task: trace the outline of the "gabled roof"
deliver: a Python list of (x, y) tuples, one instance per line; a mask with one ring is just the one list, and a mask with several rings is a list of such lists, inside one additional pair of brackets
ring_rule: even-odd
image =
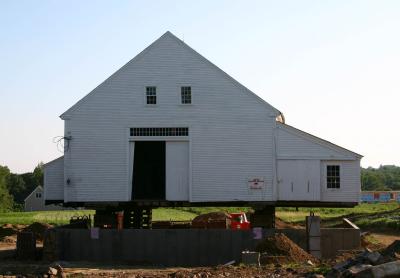
[(48, 162), (43, 165), (46, 166), (55, 162), (59, 160), (64, 158), (64, 156), (61, 156)]
[(236, 80), (218, 67), (208, 60), (185, 43), (170, 32), (168, 31), (137, 55), (108, 78), (100, 84), (88, 94), (81, 99), (66, 111), (60, 116), (62, 119), (66, 119), (76, 109), (88, 98), (88, 96), (95, 93), (97, 88), (101, 86), (109, 80), (115, 75), (129, 65), (133, 63), (139, 59), (156, 46), (164, 39), (170, 38), (177, 42), (177, 44), (187, 49), (195, 55), (199, 57), (201, 60), (210, 65), (216, 69), (226, 78), (233, 82), (237, 86), (245, 90), (244, 91), (253, 96), (261, 103), (274, 110), (277, 116), (283, 114), (279, 110), (275, 108)]
[(29, 197), (30, 199), (31, 195), (39, 190), (43, 192), (43, 187), (39, 185), (40, 186), (38, 186), (24, 199), (24, 203)]
[(345, 154), (352, 156), (357, 159), (361, 159), (363, 156), (359, 154), (342, 147), (328, 141), (320, 138), (308, 133), (289, 125), (285, 124), (286, 123), (277, 122), (277, 126), (291, 133), (296, 135), (307, 139), (315, 143), (320, 145)]

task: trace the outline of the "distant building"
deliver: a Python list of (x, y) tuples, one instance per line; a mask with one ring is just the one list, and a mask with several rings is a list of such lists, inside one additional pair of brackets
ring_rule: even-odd
[(62, 206), (54, 205), (45, 205), (44, 198), (44, 191), (42, 186), (38, 186), (25, 198), (24, 203), (24, 207), (25, 211), (41, 211), (48, 210), (46, 211), (53, 210), (62, 210), (63, 208)]
[(369, 203), (376, 202), (386, 202), (395, 201), (400, 202), (400, 191), (362, 191), (361, 194), (361, 202), (371, 202)]

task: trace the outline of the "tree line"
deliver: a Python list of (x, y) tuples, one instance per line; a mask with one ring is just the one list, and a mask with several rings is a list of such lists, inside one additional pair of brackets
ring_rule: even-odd
[[(7, 166), (0, 166), (0, 211), (23, 210), (24, 200), (38, 185), (43, 185), (43, 163), (39, 163), (34, 169), (33, 172), (29, 172), (21, 174), (11, 173)], [(377, 190), (381, 190), (385, 191), (390, 190), (400, 190), (400, 167), (392, 165), (385, 165), (377, 168), (370, 167), (361, 169), (361, 180), (362, 190), (370, 191)]]
[(362, 190), (367, 191), (375, 191), (373, 190), (382, 191), (389, 191), (391, 190), (400, 191), (400, 167), (392, 165), (381, 165), (380, 167), (376, 168), (369, 167), (364, 169), (363, 167), (361, 170), (361, 178)]
[(0, 166), (0, 211), (14, 211), (23, 210), (24, 200), (38, 185), (43, 185), (43, 163), (39, 163), (34, 169), (33, 172), (29, 172), (21, 174), (12, 173), (7, 166)]

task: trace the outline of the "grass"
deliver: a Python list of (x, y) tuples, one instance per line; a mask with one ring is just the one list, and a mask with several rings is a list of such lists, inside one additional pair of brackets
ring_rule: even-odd
[(356, 225), (357, 225), (361, 228), (372, 228), (376, 230), (388, 229), (393, 230), (400, 230), (400, 212), (396, 212), (398, 213), (389, 216), (372, 218), (366, 218), (358, 219), (354, 221)]
[(399, 208), (399, 203), (385, 203), (367, 204), (363, 203), (353, 208), (299, 208), (299, 211), (296, 211), (295, 208), (277, 208), (277, 216), (286, 222), (295, 223), (302, 223), (305, 221), (305, 217), (308, 216), (311, 211), (322, 218), (324, 220), (328, 220), (341, 217), (348, 217), (356, 215), (359, 216), (366, 216), (391, 211)]
[(194, 213), (193, 212), (170, 208), (159, 208), (154, 210), (153, 211), (153, 220), (156, 221), (165, 221), (169, 220), (182, 221), (187, 221), (192, 219), (198, 215)]
[[(70, 218), (76, 216), (90, 215), (92, 219), (96, 211), (90, 210), (66, 210), (62, 211), (51, 211), (29, 212), (16, 212), (0, 213), (0, 225), (7, 224), (19, 224), (28, 225), (37, 222), (48, 223), (54, 225), (61, 225), (69, 223)], [(161, 208), (153, 210), (153, 220), (157, 221), (168, 220), (172, 220), (181, 221), (190, 220), (197, 216), (197, 214), (188, 211), (184, 211), (176, 209), (168, 208)]]
[(50, 211), (28, 212), (16, 212), (0, 213), (0, 225), (9, 223), (10, 224), (22, 224), (27, 225), (31, 224), (35, 222), (39, 222), (48, 223), (54, 225), (58, 225), (67, 224), (72, 216), (76, 216), (91, 215), (92, 218), (95, 211), (89, 210), (66, 210), (64, 211)]
[[(277, 208), (276, 216), (287, 222), (299, 224), (304, 222), (306, 217), (311, 211), (318, 215), (327, 222), (339, 219), (339, 223), (342, 217), (349, 217), (358, 225), (362, 228), (372, 227), (377, 228), (387, 227), (391, 229), (400, 230), (400, 209), (384, 216), (380, 214), (398, 209), (400, 204), (394, 203), (378, 203), (376, 204), (363, 204), (359, 205), (354, 208), (301, 208), (297, 211), (293, 208)], [(21, 212), (0, 213), (0, 225), (8, 223), (13, 224), (23, 224), (28, 225), (34, 222), (43, 222), (55, 225), (67, 224), (70, 218), (74, 216), (91, 215), (92, 219), (95, 212), (92, 210), (68, 210), (64, 211)], [(219, 211), (236, 212), (249, 210), (249, 208), (243, 207), (183, 207), (181, 208), (161, 208), (153, 210), (153, 220), (158, 221), (168, 220), (183, 221), (191, 220), (198, 215), (205, 213)]]

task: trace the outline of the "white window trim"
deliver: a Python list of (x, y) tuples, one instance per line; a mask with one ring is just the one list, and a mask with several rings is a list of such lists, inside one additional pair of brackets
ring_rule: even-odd
[[(193, 87), (192, 85), (184, 84), (183, 85), (179, 85), (177, 88), (178, 96), (178, 105), (183, 106), (192, 106), (194, 102), (193, 91)], [(191, 89), (191, 103), (182, 103), (182, 99), (181, 90), (182, 87), (190, 87)]]
[[(324, 187), (326, 191), (338, 191), (342, 190), (343, 186), (343, 164), (339, 162), (334, 161), (330, 162), (331, 161), (325, 161), (324, 163), (323, 174), (324, 172), (323, 176), (324, 182), (323, 180)], [(327, 183), (327, 166), (339, 166), (339, 170), (340, 186), (339, 188), (328, 188)]]
[[(159, 105), (159, 101), (158, 86), (156, 85), (147, 85), (149, 86), (144, 86), (144, 103), (145, 107), (157, 107)], [(148, 104), (147, 101), (147, 88), (150, 87), (155, 87), (156, 89), (156, 104)]]

